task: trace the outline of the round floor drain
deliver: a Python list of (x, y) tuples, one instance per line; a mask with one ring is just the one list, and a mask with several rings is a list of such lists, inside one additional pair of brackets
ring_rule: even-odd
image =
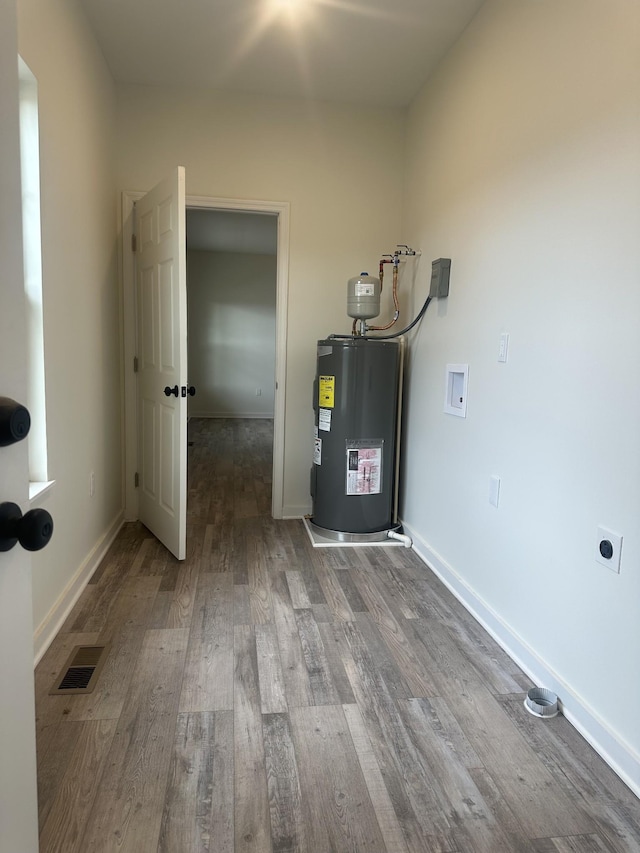
[(524, 702), (525, 707), (533, 716), (544, 718), (551, 718), (556, 716), (559, 710), (558, 705), (558, 698), (556, 694), (545, 688), (538, 688), (534, 687), (529, 690)]

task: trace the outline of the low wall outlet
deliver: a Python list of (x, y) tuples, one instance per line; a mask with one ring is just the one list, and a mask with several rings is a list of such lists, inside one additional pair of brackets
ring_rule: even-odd
[(597, 562), (605, 566), (615, 573), (620, 573), (621, 555), (623, 536), (603, 527), (598, 527), (596, 541), (595, 558)]

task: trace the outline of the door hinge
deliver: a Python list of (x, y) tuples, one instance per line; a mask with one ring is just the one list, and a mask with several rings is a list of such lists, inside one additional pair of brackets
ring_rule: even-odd
[(134, 487), (139, 487), (139, 474), (137, 471), (134, 475)]
[(134, 356), (133, 361), (133, 369), (134, 373), (137, 373), (138, 371), (138, 357), (136, 356)]
[(135, 233), (132, 234), (131, 243), (131, 248), (134, 253), (137, 251), (137, 238)]

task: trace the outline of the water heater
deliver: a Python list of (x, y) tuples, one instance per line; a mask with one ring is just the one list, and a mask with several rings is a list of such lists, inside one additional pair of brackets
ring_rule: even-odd
[(342, 533), (374, 538), (377, 533), (384, 535), (395, 523), (397, 433), (402, 349), (397, 341), (361, 337), (341, 338), (329, 338), (317, 342), (317, 368), (313, 391), (315, 422), (313, 465), (311, 471), (311, 493), (313, 501), (313, 524), (331, 537), (340, 539)]

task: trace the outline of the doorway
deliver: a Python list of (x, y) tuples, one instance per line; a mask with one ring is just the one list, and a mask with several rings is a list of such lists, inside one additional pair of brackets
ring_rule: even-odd
[[(230, 199), (194, 196), (186, 196), (187, 211), (255, 214), (272, 218), (276, 220), (275, 350), (273, 391), (273, 465), (272, 514), (274, 518), (281, 518), (283, 513), (285, 385), (286, 371), (287, 314), (289, 237), (289, 203)], [(132, 242), (133, 230), (133, 212), (135, 201), (142, 197), (143, 193), (123, 192), (122, 203), (124, 379), (124, 427), (125, 443), (124, 466), (125, 500), (125, 520), (134, 520), (138, 517), (135, 475), (138, 466), (136, 384), (134, 369), (134, 359), (136, 355), (135, 291), (135, 266)]]
[(188, 208), (186, 212), (188, 349), (189, 383), (195, 387), (196, 395), (188, 400), (189, 417), (222, 418), (273, 418), (275, 401), (276, 300), (277, 276), (277, 216), (268, 214)]

